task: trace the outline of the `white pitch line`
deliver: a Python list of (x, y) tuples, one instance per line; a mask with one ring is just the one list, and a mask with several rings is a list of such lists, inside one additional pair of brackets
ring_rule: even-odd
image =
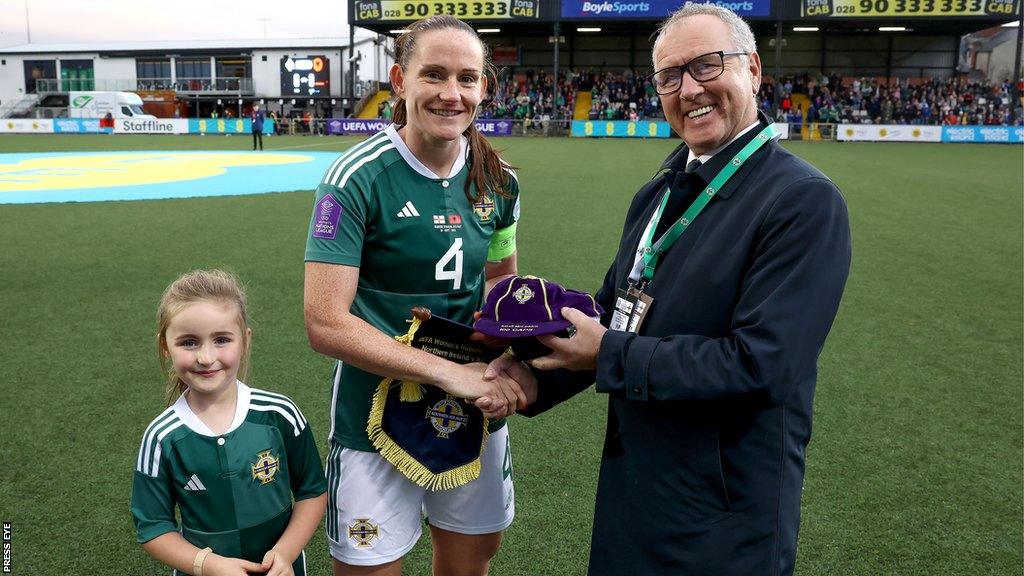
[(335, 141), (333, 142), (326, 142), (318, 144), (305, 145), (293, 146), (288, 146), (276, 148), (267, 148), (266, 151), (271, 151), (291, 149), (300, 149), (312, 147), (319, 147), (335, 145), (340, 142)]

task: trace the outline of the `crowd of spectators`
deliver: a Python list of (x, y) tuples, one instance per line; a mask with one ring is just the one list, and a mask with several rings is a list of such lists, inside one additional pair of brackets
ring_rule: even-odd
[[(767, 112), (773, 111), (778, 97), (776, 120), (798, 125), (803, 122), (840, 123), (946, 125), (980, 124), (991, 125), (1009, 125), (1015, 123), (1011, 81), (993, 82), (958, 78), (921, 80), (893, 79), (889, 84), (876, 78), (845, 79), (835, 74), (825, 75), (806, 73), (782, 78), (778, 86), (770, 81), (762, 83), (758, 96), (760, 107)], [(479, 117), (520, 120), (529, 126), (546, 128), (552, 119), (572, 119), (577, 92), (589, 91), (592, 98), (588, 118), (592, 120), (639, 120), (663, 118), (659, 99), (645, 72), (629, 70), (618, 72), (586, 70), (560, 70), (557, 80), (549, 72), (529, 70), (501, 78), (481, 109)], [(805, 95), (809, 104), (806, 109), (795, 103), (794, 94)], [(1021, 125), (1021, 115), (1018, 110), (1016, 124)]]
[[(1011, 125), (1015, 123), (1012, 83), (1007, 80), (1000, 82), (969, 80), (965, 78), (934, 79), (919, 81), (895, 79), (889, 84), (874, 78), (855, 78), (846, 82), (838, 75), (802, 75), (780, 78), (777, 120), (798, 124), (804, 120), (808, 122), (886, 124), (939, 125)], [(772, 82), (762, 84), (758, 97), (761, 107), (766, 110), (774, 109), (777, 88)], [(807, 111), (794, 104), (793, 94), (805, 94), (810, 102)], [(1019, 112), (1015, 124), (1022, 124)]]
[(534, 123), (546, 122), (553, 118), (567, 119), (572, 117), (575, 107), (576, 93), (589, 90), (591, 96), (590, 119), (615, 120), (638, 120), (650, 118), (661, 118), (660, 103), (651, 85), (641, 75), (629, 70), (620, 73), (588, 71), (560, 71), (556, 84), (552, 75), (544, 71), (526, 70), (524, 74), (500, 79), (491, 99), (481, 110), (481, 118), (505, 118), (521, 120)]

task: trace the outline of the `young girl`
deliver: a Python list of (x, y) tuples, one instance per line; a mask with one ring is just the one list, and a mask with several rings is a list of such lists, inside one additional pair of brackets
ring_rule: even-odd
[[(470, 323), (488, 288), (516, 272), (516, 225), (519, 215), (519, 188), (514, 174), (477, 130), (473, 121), (487, 88), (488, 51), (472, 27), (450, 16), (435, 16), (413, 23), (396, 41), (390, 81), (397, 98), (392, 125), (347, 152), (330, 167), (318, 188), (306, 247), (305, 306), (307, 331), (314, 349), (340, 361), (335, 368), (328, 477), (331, 488), (327, 530), (335, 575), (398, 576), (403, 558), (421, 536), (423, 510), (429, 518), (435, 575), (484, 575), (515, 513), (509, 435), (503, 419), (527, 400), (517, 383), (505, 376), (484, 381), (482, 366), (461, 365), (401, 344), (392, 337), (407, 332), (410, 307), (422, 306), (458, 322)], [(460, 398), (495, 397), (478, 478), (450, 490), (429, 490), (406, 477), (380, 454), (366, 432), (374, 392), (384, 377), (432, 385)]]
[[(326, 480), (309, 425), (295, 404), (285, 396), (249, 387), (238, 379), (246, 375), (251, 338), (244, 295), (235, 278), (223, 271), (193, 271), (176, 280), (164, 293), (158, 311), (157, 345), (162, 367), (168, 370), (168, 408), (152, 421), (143, 436), (135, 472), (131, 508), (140, 542), (147, 553), (180, 573), (196, 576), (241, 575), (264, 572), (271, 576), (305, 575), (304, 549), (322, 517), (326, 506)], [(180, 525), (175, 519), (175, 507), (180, 515)]]

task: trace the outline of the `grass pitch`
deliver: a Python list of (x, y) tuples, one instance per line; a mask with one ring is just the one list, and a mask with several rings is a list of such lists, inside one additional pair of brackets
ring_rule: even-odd
[[(1020, 146), (791, 143), (786, 145), (833, 177), (849, 203), (854, 243), (853, 267), (840, 313), (821, 359), (814, 432), (808, 455), (797, 575), (1022, 575), (1022, 385), (1024, 164)], [(147, 423), (162, 409), (162, 391), (153, 342), (156, 302), (167, 283), (187, 269), (217, 266), (233, 269), (248, 284), (254, 321), (253, 384), (291, 395), (304, 410), (326, 451), (330, 361), (309, 350), (302, 324), (301, 296), (303, 247), (312, 196), (303, 192), (184, 200), (0, 206), (0, 423), (0, 520), (11, 523), (13, 574), (167, 574), (136, 545), (127, 502), (139, 440)], [(524, 198), (519, 238), (520, 270), (589, 290), (597, 289), (617, 244), (624, 211), (636, 188), (653, 172), (676, 141), (497, 139), (519, 171)], [(518, 515), (493, 566), (494, 575), (585, 575), (596, 474), (604, 428), (605, 398), (590, 391), (535, 420), (512, 419)], [(248, 149), (252, 142), (244, 137), (0, 136), (0, 151)], [(354, 138), (266, 138), (267, 149), (345, 150)], [(307, 549), (312, 574), (330, 573), (322, 529)], [(429, 574), (429, 543), (424, 539), (406, 559), (406, 574)], [(636, 526), (637, 538), (652, 527)]]

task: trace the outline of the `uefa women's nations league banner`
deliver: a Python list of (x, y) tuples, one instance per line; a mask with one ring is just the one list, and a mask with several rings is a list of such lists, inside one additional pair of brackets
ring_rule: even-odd
[(986, 126), (970, 125), (950, 126), (839, 124), (836, 138), (841, 141), (883, 141), (916, 142), (970, 143), (1024, 143), (1024, 126)]
[[(332, 135), (359, 134), (372, 134), (385, 129), (391, 122), (387, 120), (379, 119), (344, 118), (331, 118), (326, 121), (327, 125), (327, 134)], [(483, 134), (489, 136), (507, 136), (512, 134), (512, 122), (508, 120), (496, 119), (478, 119), (476, 123), (477, 129)]]

